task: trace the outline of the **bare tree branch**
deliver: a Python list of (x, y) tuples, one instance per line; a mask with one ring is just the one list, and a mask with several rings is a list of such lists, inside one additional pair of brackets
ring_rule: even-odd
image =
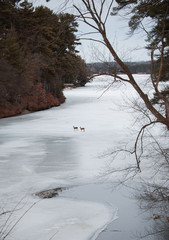
[[(167, 100), (165, 100), (166, 111), (166, 115), (165, 116), (158, 111), (152, 104), (149, 98), (146, 93), (142, 90), (135, 80), (127, 65), (122, 61), (113, 47), (108, 38), (106, 32), (106, 28), (105, 23), (102, 19), (102, 14), (101, 14), (104, 10), (106, 1), (102, 1), (101, 7), (101, 11), (100, 9), (97, 10), (94, 0), (82, 0), (82, 4), (83, 3), (85, 8), (89, 15), (92, 19), (94, 23), (94, 24), (89, 23), (87, 20), (85, 15), (80, 10), (76, 5), (75, 8), (77, 9), (81, 16), (84, 22), (98, 31), (101, 35), (103, 39), (104, 44), (108, 49), (114, 58), (114, 59), (119, 65), (127, 76), (128, 76), (129, 80), (130, 83), (139, 95), (140, 97), (144, 102), (147, 108), (152, 114), (156, 117), (157, 121), (167, 126), (168, 130), (169, 128), (169, 104)], [(106, 22), (109, 15), (109, 12), (111, 8), (113, 1), (110, 1), (110, 4), (108, 10), (107, 9)], [(164, 23), (164, 27), (165, 29), (165, 25)]]
[[(137, 164), (137, 169), (138, 167), (139, 171), (141, 171), (140, 166), (140, 159), (143, 152), (143, 147), (142, 149), (143, 143), (143, 141), (142, 140), (145, 128), (149, 127), (149, 126), (154, 124), (158, 122), (159, 121), (155, 121), (151, 122), (143, 126), (140, 130), (138, 134), (135, 142), (133, 154), (134, 152)], [(141, 135), (141, 152), (139, 156), (138, 157), (137, 150), (138, 142), (140, 137)]]
[(13, 230), (18, 224), (21, 220), (34, 206), (35, 205), (39, 202), (42, 200), (40, 200), (35, 202), (26, 210), (24, 212), (13, 224), (12, 217), (15, 211), (19, 210), (17, 209), (19, 205), (20, 205), (23, 200), (22, 198), (16, 205), (13, 210), (4, 212), (1, 214), (0, 215), (7, 214), (9, 213), (9, 216), (8, 216), (6, 221), (4, 223), (1, 229), (0, 230), (0, 238), (1, 240), (5, 240), (10, 234)]
[[(112, 0), (107, 11), (107, 13), (104, 21), (104, 25), (105, 25), (110, 14), (110, 11), (112, 7), (114, 0)], [(104, 6), (104, 3), (103, 4)], [(103, 9), (103, 6), (102, 7)]]
[(103, 41), (91, 38), (79, 38), (82, 40), (87, 40), (97, 42), (102, 44), (105, 45), (105, 43)]

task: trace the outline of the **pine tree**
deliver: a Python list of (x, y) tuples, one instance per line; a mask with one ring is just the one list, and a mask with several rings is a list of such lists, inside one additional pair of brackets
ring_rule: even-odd
[[(139, 1), (131, 0), (125, 1), (121, 0), (117, 0), (118, 6), (114, 8), (112, 14), (116, 14), (122, 9), (127, 8), (131, 16), (129, 23), (129, 26), (132, 32), (136, 31), (140, 26), (146, 31), (147, 35), (147, 48), (151, 53), (151, 64), (152, 62), (151, 70), (151, 74), (152, 80), (155, 84), (161, 81), (169, 81), (169, 0), (158, 0), (154, 1), (144, 0), (137, 0)], [(159, 92), (157, 88), (154, 94), (154, 99), (152, 99), (152, 102), (157, 103), (161, 98), (166, 97), (169, 99), (169, 88), (167, 87), (160, 92)], [(153, 23), (147, 31), (144, 26), (144, 22), (147, 18), (152, 19)]]
[[(5, 76), (3, 80), (0, 76), (0, 87), (8, 92), (6, 101), (12, 102), (9, 104), (19, 104), (18, 99), (18, 95), (21, 103), (23, 97), (24, 105), (28, 98), (31, 104), (26, 104), (26, 106), (31, 106), (31, 109), (45, 108), (54, 104), (58, 105), (58, 99), (56, 102), (56, 98), (63, 98), (62, 90), (65, 81), (73, 82), (75, 83), (79, 74), (80, 64), (81, 61), (77, 55), (76, 46), (78, 42), (76, 35), (78, 25), (73, 15), (69, 14), (56, 14), (48, 8), (42, 6), (34, 8), (32, 3), (26, 0), (0, 0), (1, 7), (0, 10), (0, 62), (1, 62), (10, 69), (11, 79), (8, 74), (3, 73), (3, 68), (1, 68), (1, 76)], [(38, 91), (43, 92), (44, 98), (43, 104), (39, 105), (36, 101), (38, 101), (35, 95), (38, 95)], [(52, 104), (48, 103), (48, 99), (52, 100)], [(34, 102), (35, 102), (36, 107), (32, 107)]]

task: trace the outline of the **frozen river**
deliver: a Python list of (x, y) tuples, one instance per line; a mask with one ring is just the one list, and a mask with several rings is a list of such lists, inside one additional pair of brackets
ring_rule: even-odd
[[(9, 233), (13, 240), (47, 240), (51, 239), (64, 240), (85, 240), (89, 239), (108, 240), (123, 240), (131, 240), (134, 232), (144, 227), (144, 222), (134, 199), (128, 197), (130, 194), (128, 190), (123, 188), (112, 191), (114, 184), (115, 178), (111, 177), (108, 181), (104, 181), (103, 175), (107, 168), (109, 160), (100, 156), (105, 154), (109, 150), (116, 146), (130, 140), (131, 136), (129, 130), (133, 122), (130, 112), (121, 107), (123, 103), (123, 95), (124, 91), (130, 93), (131, 89), (127, 89), (125, 85), (111, 89), (102, 96), (104, 90), (103, 86), (107, 84), (103, 80), (98, 78), (84, 87), (75, 89), (69, 89), (65, 90), (66, 102), (59, 107), (47, 110), (29, 114), (0, 120), (0, 190), (1, 212), (8, 211), (15, 208), (15, 212), (11, 214), (9, 224), (3, 228), (4, 234), (8, 233), (17, 220), (21, 217), (21, 219), (14, 229)], [(42, 190), (58, 188), (56, 187), (62, 187), (67, 188), (56, 197), (49, 199), (39, 200), (35, 193)], [(86, 132), (73, 130), (73, 126), (84, 127)], [(0, 226), (4, 225), (5, 219), (4, 215), (0, 220), (1, 222)], [(104, 230), (111, 221), (111, 229)], [(147, 76), (142, 75), (137, 75), (140, 80)], [(20, 216), (26, 212), (23, 217)]]

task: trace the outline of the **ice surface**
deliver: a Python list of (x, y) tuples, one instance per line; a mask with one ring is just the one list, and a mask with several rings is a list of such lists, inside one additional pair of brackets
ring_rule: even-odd
[[(32, 208), (19, 224), (15, 230), (15, 239), (22, 240), (24, 235), (24, 240), (35, 239), (39, 239), (43, 240), (50, 239), (53, 235), (57, 239), (61, 240), (68, 239), (74, 239), (83, 240), (88, 239), (92, 236), (95, 229), (102, 229), (104, 225), (112, 219), (112, 214), (111, 209), (101, 204), (97, 203), (93, 203), (85, 201), (79, 201), (66, 198), (60, 198), (56, 199), (44, 200), (38, 203), (38, 207)], [(114, 211), (113, 218), (116, 219), (116, 212)]]
[[(105, 87), (109, 86), (111, 78), (98, 78), (84, 87), (70, 90), (70, 89), (65, 90), (66, 102), (59, 107), (26, 115), (3, 119), (0, 119), (0, 200), (3, 206), (6, 210), (23, 198), (26, 207), (38, 200), (33, 194), (37, 191), (59, 187), (67, 187), (97, 181), (99, 176), (106, 168), (107, 160), (99, 156), (102, 155), (110, 149), (124, 143), (134, 141), (131, 136), (130, 129), (133, 124), (133, 120), (129, 110), (124, 107), (125, 101), (124, 94), (136, 97), (137, 95), (131, 88), (124, 85), (118, 85), (111, 88), (103, 94)], [(52, 199), (43, 200), (37, 203), (24, 217), (19, 223), (12, 234), (13, 239), (35, 240), (39, 239), (44, 240), (52, 239), (67, 240), (95, 239), (97, 235), (105, 226), (109, 222), (117, 217), (117, 207), (112, 208), (103, 202), (93, 202), (61, 197)], [(73, 126), (85, 127), (85, 132), (77, 131), (73, 131)], [(143, 75), (138, 75), (137, 78), (140, 82), (149, 76)], [(124, 164), (123, 159), (119, 159), (118, 164)], [(19, 212), (15, 214), (19, 217)]]

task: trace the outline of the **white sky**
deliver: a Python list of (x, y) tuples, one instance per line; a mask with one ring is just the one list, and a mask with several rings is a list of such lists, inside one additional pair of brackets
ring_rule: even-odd
[[(145, 36), (143, 32), (139, 32), (130, 38), (128, 34), (129, 30), (127, 22), (127, 18), (115, 16), (110, 16), (107, 23), (107, 31), (109, 38), (110, 42), (111, 42), (121, 58), (125, 61), (145, 61), (150, 60), (147, 51), (144, 47), (146, 45), (145, 40)], [(92, 41), (86, 40), (81, 40), (81, 46), (77, 47), (81, 56), (86, 62), (107, 61), (113, 61), (113, 59), (103, 45)], [(76, 10), (72, 7), (74, 2), (80, 6), (81, 0), (69, 0), (69, 4), (65, 5), (66, 0), (51, 0), (47, 4), (45, 0), (29, 0), (36, 6), (40, 5), (44, 5), (48, 7), (57, 13), (63, 9), (66, 9), (67, 12), (77, 14)], [(85, 24), (81, 22), (79, 24), (79, 29), (78, 34), (81, 34), (94, 31), (90, 28)], [(97, 35), (93, 35), (93, 34), (88, 37), (100, 37)]]

